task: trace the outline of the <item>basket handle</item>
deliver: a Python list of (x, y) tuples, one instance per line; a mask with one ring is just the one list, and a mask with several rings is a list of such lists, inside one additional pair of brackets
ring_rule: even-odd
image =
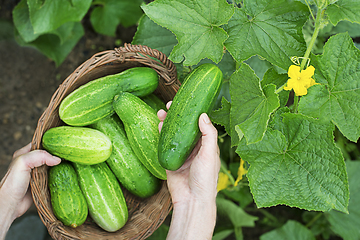
[[(119, 58), (122, 62), (127, 61), (131, 61), (132, 58), (126, 56), (126, 53), (132, 53), (136, 54), (141, 55), (140, 53), (157, 59), (166, 67), (167, 71), (167, 76), (162, 74), (167, 83), (166, 84), (166, 85), (170, 85), (174, 83), (177, 79), (177, 74), (176, 67), (173, 62), (169, 60), (167, 56), (163, 53), (155, 49), (152, 49), (146, 46), (140, 45), (134, 45), (126, 43), (125, 43), (123, 47), (115, 48), (115, 56)], [(164, 68), (160, 70), (164, 71)]]

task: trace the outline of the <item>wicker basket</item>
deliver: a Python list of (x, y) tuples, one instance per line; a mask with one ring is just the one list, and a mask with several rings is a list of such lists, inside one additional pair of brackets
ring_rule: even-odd
[[(77, 68), (59, 87), (53, 95), (47, 108), (40, 118), (32, 141), (32, 150), (37, 149), (41, 149), (41, 141), (43, 133), (50, 128), (64, 124), (60, 119), (58, 113), (59, 105), (63, 98), (75, 89), (84, 84), (90, 81), (103, 76), (117, 73), (129, 68), (137, 66), (147, 66), (156, 70), (160, 76), (159, 85), (155, 92), (165, 103), (173, 98), (181, 83), (177, 80), (176, 69), (173, 63), (162, 53), (146, 46), (125, 44), (124, 46), (116, 49), (102, 52), (96, 54)], [(48, 185), (48, 166), (43, 166), (32, 170), (30, 185), (34, 202), (40, 217), (52, 238), (57, 239), (94, 239), (98, 240), (103, 239), (144, 239), (151, 235), (163, 222), (171, 210), (172, 206), (171, 198), (165, 181), (163, 181), (161, 190), (155, 195), (146, 199), (141, 199), (134, 196), (124, 189), (124, 194), (129, 210), (129, 219), (125, 226), (115, 233), (106, 232), (96, 225), (90, 218), (82, 225), (75, 229), (63, 225), (55, 216), (52, 210)]]

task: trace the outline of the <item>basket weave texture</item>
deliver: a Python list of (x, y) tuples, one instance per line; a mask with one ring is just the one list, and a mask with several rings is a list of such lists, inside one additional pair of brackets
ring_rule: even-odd
[[(175, 65), (161, 52), (146, 46), (126, 44), (124, 46), (113, 50), (105, 51), (96, 54), (82, 64), (70, 75), (63, 82), (54, 93), (47, 108), (40, 118), (32, 140), (32, 150), (37, 149), (42, 149), (41, 140), (44, 133), (47, 129), (65, 124), (60, 120), (58, 112), (60, 103), (67, 95), (80, 86), (92, 80), (108, 75), (117, 73), (129, 68), (139, 66), (145, 66), (153, 68), (159, 75), (159, 85), (154, 93), (162, 99), (165, 103), (173, 99), (180, 85), (177, 77)], [(125, 189), (123, 191), (128, 206), (129, 214), (129, 219), (125, 226), (118, 231), (113, 233), (104, 231), (93, 222), (90, 217), (86, 220), (84, 224), (74, 229), (63, 225), (55, 216), (52, 210), (48, 185), (48, 166), (43, 166), (33, 169), (31, 176), (30, 184), (33, 199), (39, 215), (44, 224), (47, 228), (49, 233), (53, 239), (94, 239), (98, 240), (105, 239), (144, 239), (151, 235), (163, 222), (171, 210), (172, 206), (171, 198), (165, 181), (163, 181), (161, 190), (155, 195), (146, 199), (142, 199), (134, 196)]]

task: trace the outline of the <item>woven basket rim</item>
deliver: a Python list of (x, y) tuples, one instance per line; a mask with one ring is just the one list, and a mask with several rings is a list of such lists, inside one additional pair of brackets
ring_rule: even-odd
[[(139, 65), (143, 65), (148, 66), (156, 70), (160, 77), (157, 93), (165, 102), (171, 100), (179, 88), (180, 84), (177, 78), (176, 67), (172, 61), (168, 59), (166, 55), (159, 51), (143, 45), (124, 44), (124, 46), (110, 50), (100, 52), (95, 54), (90, 58), (75, 69), (63, 82), (54, 93), (51, 98), (48, 106), (40, 117), (32, 139), (31, 150), (42, 149), (41, 144), (42, 135), (50, 126), (55, 126), (61, 124), (57, 111), (61, 101), (65, 96), (78, 87), (86, 82), (93, 80), (91, 77), (109, 72), (128, 68)], [(75, 230), (63, 225), (61, 221), (57, 220), (49, 204), (49, 192), (47, 188), (47, 165), (32, 169), (30, 184), (33, 200), (42, 221), (47, 228), (52, 238), (57, 239), (123, 239), (121, 238), (111, 238), (115, 234), (96, 230), (90, 225)], [(157, 221), (147, 224), (150, 226), (139, 229), (135, 229), (136, 234), (125, 239), (144, 239), (150, 235), (162, 224), (166, 217), (173, 208), (170, 195), (168, 191), (166, 181), (163, 181), (162, 187), (159, 193), (148, 199), (137, 199), (124, 192), (135, 210), (131, 213), (137, 218), (142, 219), (142, 214), (148, 214)], [(150, 208), (158, 211), (158, 216), (153, 216), (157, 213), (147, 212)], [(160, 202), (160, 210), (157, 204), (149, 201), (153, 199)], [(138, 213), (136, 209), (139, 205), (143, 211)], [(136, 224), (145, 224), (146, 217), (144, 221)], [(95, 237), (90, 237), (93, 232)], [(123, 230), (121, 228), (116, 234)], [(135, 222), (133, 227), (136, 228)]]

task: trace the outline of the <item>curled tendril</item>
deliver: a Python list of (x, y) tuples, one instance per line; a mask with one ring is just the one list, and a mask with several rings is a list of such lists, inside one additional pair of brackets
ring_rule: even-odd
[(300, 66), (301, 62), (300, 64), (300, 59), (303, 59), (307, 61), (306, 68), (309, 66), (310, 62), (310, 58), (301, 57), (293, 56), (289, 58), (291, 59), (290, 60), (296, 65)]

